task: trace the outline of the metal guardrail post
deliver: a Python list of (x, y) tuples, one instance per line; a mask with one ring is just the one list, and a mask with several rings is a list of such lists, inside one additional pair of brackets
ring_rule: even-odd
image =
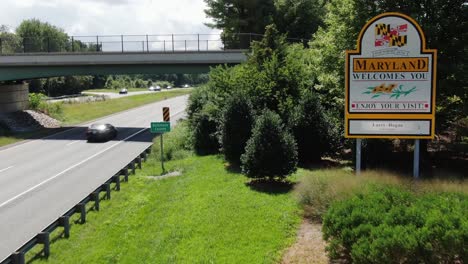
[(50, 52), (50, 37), (47, 37), (47, 50), (49, 54)]
[(86, 204), (84, 203), (80, 203), (76, 205), (76, 209), (80, 212), (80, 220), (81, 224), (84, 224), (86, 221)]
[(122, 54), (124, 51), (124, 46), (123, 35), (121, 35), (121, 46)]
[(124, 170), (123, 168), (124, 181), (127, 182), (128, 182), (129, 171), (127, 166)]
[(3, 52), (2, 40), (0, 37), (0, 54), (4, 53)]
[(142, 160), (140, 156), (138, 157), (137, 158), (137, 164), (139, 169), (142, 169)]
[(206, 44), (207, 42), (206, 47), (207, 47), (206, 49), (208, 52), (209, 48), (209, 42), (208, 41), (210, 40), (206, 40)]
[(172, 34), (172, 52), (174, 52), (174, 34)]
[(197, 41), (198, 47), (198, 51), (200, 51), (200, 34), (197, 34)]
[(116, 191), (120, 191), (120, 175), (118, 174), (114, 176), (116, 186), (115, 184), (115, 187)]
[(23, 38), (23, 53), (26, 53), (26, 38)]
[(12, 254), (12, 260), (14, 264), (25, 264), (25, 253), (23, 252), (16, 252)]
[(144, 42), (145, 41), (141, 41), (142, 45), (142, 52), (144, 52), (145, 51)]
[(42, 232), (37, 235), (38, 242), (43, 244), (44, 246), (43, 250), (44, 254), (44, 255), (47, 259), (50, 255), (50, 233), (48, 232)]
[(106, 195), (106, 199), (109, 199), (107, 200), (111, 199), (111, 192), (110, 183), (108, 182), (104, 184), (101, 186), (105, 189)]
[(163, 40), (163, 48), (164, 46), (163, 50), (165, 53), (166, 49), (166, 42), (167, 41)]
[(93, 199), (95, 204), (94, 205), (94, 209), (97, 211), (99, 211), (100, 207), (99, 201), (100, 203), (99, 195), (99, 191), (96, 191), (91, 194), (91, 198)]
[(185, 51), (187, 51), (187, 40), (184, 40), (185, 45), (184, 43), (185, 47)]
[(99, 52), (99, 38), (100, 37), (96, 36), (96, 51)]
[(148, 39), (148, 35), (146, 35), (146, 42), (147, 52), (149, 52), (149, 46)]
[(70, 231), (69, 216), (61, 216), (58, 220), (59, 225), (63, 227), (64, 229), (64, 234), (65, 238), (69, 238), (70, 236)]
[(74, 38), (72, 35), (71, 39), (71, 43), (72, 47), (71, 48), (72, 52), (74, 52)]

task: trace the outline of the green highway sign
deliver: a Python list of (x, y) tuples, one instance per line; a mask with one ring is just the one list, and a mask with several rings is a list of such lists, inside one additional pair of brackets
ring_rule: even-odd
[(161, 133), (170, 132), (171, 127), (170, 126), (170, 122), (151, 122), (151, 133)]

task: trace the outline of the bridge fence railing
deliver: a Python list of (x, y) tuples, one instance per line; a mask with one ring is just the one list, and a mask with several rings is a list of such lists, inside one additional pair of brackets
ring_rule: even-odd
[[(258, 41), (262, 39), (264, 35), (252, 33), (236, 33), (234, 34), (174, 34), (152, 35), (108, 35), (86, 36), (72, 36), (59, 38), (49, 37), (22, 37), (16, 36), (0, 37), (0, 54), (43, 53), (52, 53), (95, 52), (154, 52), (213, 51), (249, 49), (252, 41)], [(288, 38), (287, 40), (293, 42), (304, 42), (300, 39)]]

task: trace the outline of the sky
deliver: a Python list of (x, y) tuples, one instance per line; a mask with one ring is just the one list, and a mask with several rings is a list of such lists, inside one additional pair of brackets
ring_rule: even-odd
[(211, 21), (203, 11), (207, 5), (201, 0), (0, 0), (2, 7), (0, 11), (0, 25), (6, 25), (13, 31), (23, 20), (35, 18), (61, 28), (69, 35), (100, 35), (165, 34), (218, 34), (219, 30), (211, 29), (203, 24)]

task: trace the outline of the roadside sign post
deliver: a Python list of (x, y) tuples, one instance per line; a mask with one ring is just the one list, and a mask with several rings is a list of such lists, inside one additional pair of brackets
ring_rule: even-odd
[(356, 138), (356, 173), (358, 176), (361, 172), (361, 143), (362, 139), (358, 138), (357, 140)]
[(170, 132), (171, 128), (170, 124), (170, 120), (169, 107), (164, 107), (163, 110), (163, 122), (151, 122), (151, 133), (161, 134), (160, 135), (160, 148), (161, 160), (162, 174), (164, 174), (165, 173), (164, 162), (163, 139), (163, 134), (167, 132)]
[(163, 152), (164, 154), (163, 147), (163, 135), (165, 134), (161, 133), (160, 136), (160, 140), (161, 158), (162, 174), (166, 173), (165, 172), (164, 163), (164, 156)]
[(419, 171), (420, 153), (420, 141), (419, 139), (415, 139), (414, 155), (413, 168), (413, 176), (415, 180), (419, 179)]
[(415, 139), (415, 146), (413, 175), (415, 179), (419, 178), (420, 139), (433, 139), (435, 132), (435, 111), (437, 50), (427, 49), (425, 36), (419, 24), (410, 17), (400, 13), (391, 12), (378, 15), (367, 22), (361, 30), (357, 42), (357, 50), (346, 50), (345, 99), (345, 138), (356, 138), (356, 173), (359, 174), (361, 169), (361, 138), (380, 138), (391, 139), (396, 138)]

